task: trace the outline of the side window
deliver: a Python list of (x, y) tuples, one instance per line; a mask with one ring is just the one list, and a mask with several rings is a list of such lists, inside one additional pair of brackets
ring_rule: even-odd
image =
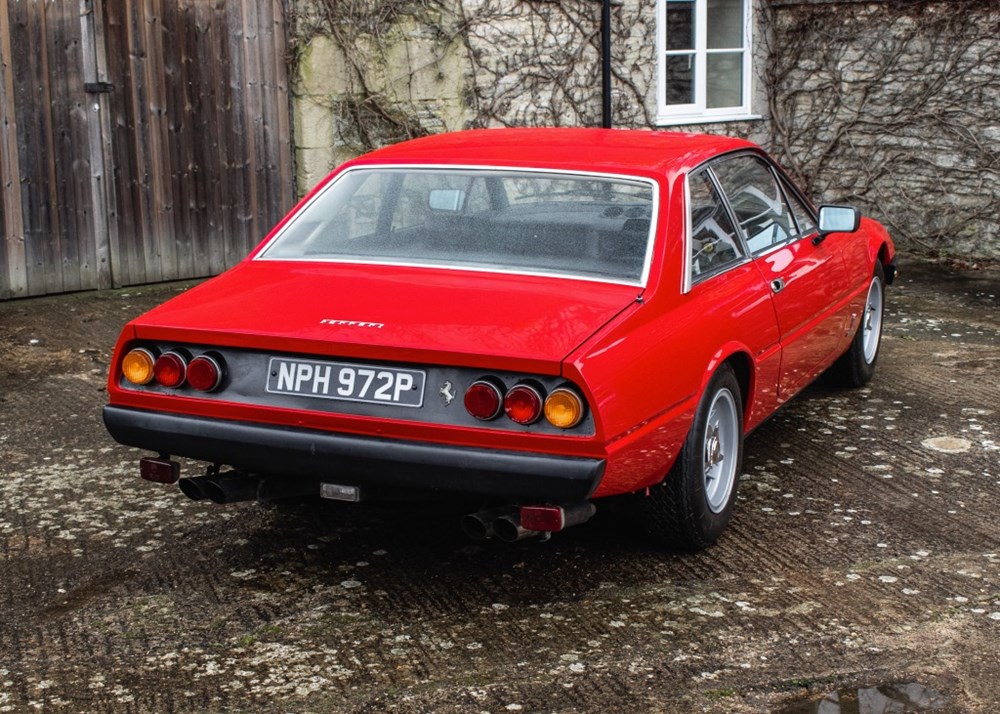
[(790, 205), (792, 214), (798, 227), (798, 231), (799, 235), (809, 235), (816, 232), (817, 228), (809, 210), (804, 204), (783, 180), (782, 185), (785, 190), (785, 194)]
[(735, 227), (713, 182), (707, 172), (703, 171), (689, 176), (690, 214), (690, 275), (693, 283), (701, 276), (717, 272), (742, 259), (742, 251), (738, 241)]
[(723, 160), (713, 164), (713, 169), (733, 209), (746, 238), (749, 249), (755, 255), (765, 252), (773, 246), (785, 242), (799, 233), (791, 216), (791, 212), (774, 175), (766, 162), (757, 156), (743, 155)]

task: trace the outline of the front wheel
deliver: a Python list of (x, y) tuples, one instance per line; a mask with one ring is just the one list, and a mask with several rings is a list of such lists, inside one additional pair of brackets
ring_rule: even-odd
[(868, 383), (874, 374), (880, 347), (883, 321), (885, 284), (883, 266), (876, 260), (873, 276), (870, 282), (860, 323), (849, 348), (828, 370), (825, 376), (828, 383), (841, 387), (861, 387)]
[(653, 540), (669, 547), (684, 550), (700, 550), (710, 545), (721, 535), (731, 517), (741, 470), (743, 445), (743, 412), (741, 391), (732, 368), (724, 364), (713, 376), (699, 404), (692, 427), (677, 459), (663, 481), (650, 488), (648, 495), (639, 497), (639, 514), (644, 531)]

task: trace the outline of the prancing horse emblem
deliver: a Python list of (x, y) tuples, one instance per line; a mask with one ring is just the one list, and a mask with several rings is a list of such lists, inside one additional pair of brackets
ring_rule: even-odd
[(446, 407), (449, 406), (455, 398), (455, 394), (453, 390), (453, 385), (450, 381), (446, 381), (440, 390), (440, 394), (444, 397)]

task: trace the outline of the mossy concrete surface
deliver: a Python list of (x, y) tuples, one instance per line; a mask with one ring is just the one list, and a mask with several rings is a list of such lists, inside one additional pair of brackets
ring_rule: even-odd
[(138, 479), (139, 452), (114, 444), (100, 422), (109, 352), (124, 321), (187, 287), (177, 285), (6, 302), (0, 305), (0, 712), (507, 712), (753, 712), (779, 709), (843, 692), (927, 692), (934, 711), (991, 713), (1000, 710), (1000, 525), (1000, 271), (965, 272), (903, 262), (903, 274), (889, 291), (883, 352), (872, 385), (853, 392), (812, 386), (748, 439), (737, 513), (722, 541), (699, 555), (676, 555), (651, 548), (635, 533), (626, 510), (601, 502), (595, 519), (544, 542), (472, 544), (457, 527), (462, 504), (444, 503), (269, 506), (192, 502), (176, 490)]

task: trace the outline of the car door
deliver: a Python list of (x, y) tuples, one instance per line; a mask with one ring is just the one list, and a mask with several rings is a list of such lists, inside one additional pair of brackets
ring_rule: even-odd
[[(753, 428), (776, 408), (780, 361), (779, 332), (769, 290), (747, 251), (717, 183), (707, 168), (691, 173), (687, 183), (688, 221), (687, 241), (685, 303), (671, 314), (675, 324), (690, 324), (690, 338), (685, 345), (689, 351), (695, 342), (700, 342), (711, 352), (718, 350), (729, 340), (747, 349), (756, 366), (752, 393), (747, 397), (746, 428)], [(694, 381), (699, 376), (693, 373), (687, 378)], [(696, 359), (694, 365), (699, 367), (705, 363)]]
[(835, 357), (845, 330), (843, 312), (838, 308), (847, 287), (847, 274), (842, 258), (834, 248), (823, 242), (815, 244), (811, 238), (816, 234), (815, 222), (810, 211), (778, 174), (769, 162), (757, 154), (739, 154), (714, 162), (712, 168), (732, 208), (753, 261), (771, 290), (780, 333), (782, 352), (778, 393), (779, 401), (785, 401), (813, 380)]

